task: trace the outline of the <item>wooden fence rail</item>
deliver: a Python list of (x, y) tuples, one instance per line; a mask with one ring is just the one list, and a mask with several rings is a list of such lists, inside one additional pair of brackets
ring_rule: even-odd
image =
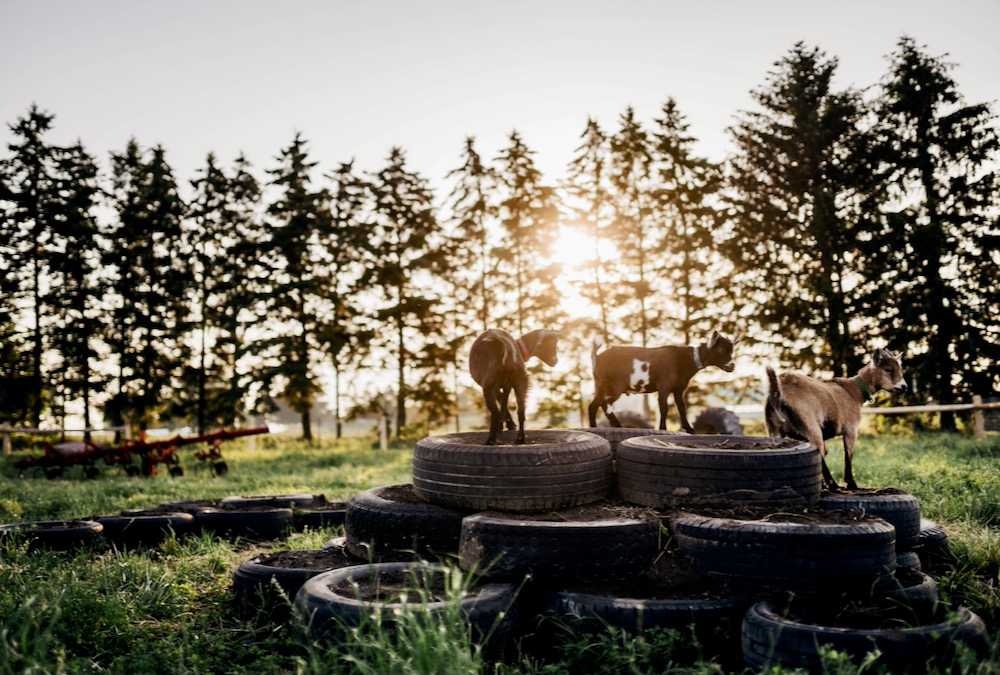
[(973, 425), (976, 438), (981, 439), (985, 437), (985, 418), (982, 410), (1000, 409), (1000, 402), (984, 403), (981, 396), (977, 395), (973, 397), (973, 402), (968, 404), (955, 404), (902, 406), (878, 408), (863, 408), (862, 412), (866, 414), (909, 414), (928, 413), (973, 411)]

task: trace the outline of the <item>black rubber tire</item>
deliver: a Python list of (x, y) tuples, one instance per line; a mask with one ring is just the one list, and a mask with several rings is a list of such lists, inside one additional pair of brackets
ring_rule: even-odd
[(732, 620), (735, 626), (752, 602), (749, 596), (735, 595), (729, 597), (708, 599), (696, 597), (663, 599), (649, 598), (629, 598), (593, 593), (584, 593), (569, 591), (545, 591), (541, 603), (542, 610), (571, 626), (575, 630), (591, 633), (604, 632), (609, 625), (634, 634), (651, 628), (667, 628), (685, 631), (693, 626), (698, 630), (715, 627), (721, 621)]
[(697, 567), (718, 579), (753, 588), (801, 591), (822, 589), (832, 592), (870, 588), (888, 581), (895, 566), (895, 532), (891, 525), (877, 518), (854, 524), (785, 522), (718, 518), (680, 513), (671, 519), (670, 527), (683, 554)]
[(918, 571), (922, 570), (921, 562), (917, 553), (913, 551), (898, 552), (897, 550), (896, 563), (897, 569), (902, 568), (910, 568)]
[(294, 529), (293, 511), (289, 508), (262, 508), (245, 510), (212, 508), (200, 511), (195, 514), (196, 521), (200, 524), (203, 530), (225, 537), (236, 537), (254, 540), (273, 540), (282, 538)]
[(787, 669), (802, 668), (812, 673), (823, 672), (818, 652), (819, 646), (828, 645), (858, 661), (876, 648), (882, 652), (875, 663), (893, 673), (927, 672), (927, 660), (934, 658), (949, 664), (956, 643), (963, 643), (978, 651), (986, 649), (985, 627), (981, 619), (964, 606), (946, 619), (933, 624), (888, 630), (835, 628), (788, 621), (781, 617), (768, 602), (762, 601), (751, 607), (745, 615), (741, 630), (742, 649), (746, 665), (757, 672), (772, 666), (780, 666)]
[(617, 450), (620, 443), (631, 438), (650, 436), (665, 436), (670, 437), (687, 436), (686, 432), (660, 430), (656, 429), (642, 428), (614, 427), (588, 427), (570, 430), (591, 433), (600, 436), (609, 442), (613, 458), (617, 455)]
[(692, 424), (695, 434), (701, 435), (716, 434), (738, 436), (744, 435), (744, 429), (736, 414), (724, 408), (706, 408), (698, 414)]
[(931, 574), (940, 574), (948, 570), (952, 565), (952, 560), (949, 548), (947, 533), (943, 526), (931, 520), (921, 519), (919, 532), (913, 550), (919, 557), (922, 569)]
[(415, 557), (435, 560), (458, 553), (462, 522), (466, 513), (422, 501), (416, 494), (411, 483), (373, 488), (359, 493), (349, 500), (345, 515), (345, 527), (348, 550), (357, 557), (371, 562), (411, 562)]
[(0, 537), (22, 537), (27, 540), (29, 550), (47, 549), (62, 551), (69, 551), (93, 545), (104, 546), (103, 531), (104, 527), (101, 523), (91, 520), (57, 520), (55, 521), (39, 521), (0, 525)]
[(257, 556), (240, 564), (233, 574), (232, 592), (238, 608), (245, 610), (274, 612), (290, 607), (302, 585), (313, 576), (335, 569), (365, 564), (365, 561), (352, 556), (346, 548), (346, 540), (342, 537), (333, 540), (322, 548), (329, 560), (325, 567), (287, 567), (280, 563), (281, 553), (271, 553)]
[(462, 522), (458, 561), (463, 568), (493, 579), (519, 580), (528, 575), (540, 580), (579, 581), (595, 581), (622, 578), (639, 574), (651, 564), (660, 550), (660, 523), (658, 519), (615, 518), (585, 521), (559, 521), (523, 519), (514, 514), (484, 512), (466, 517)]
[[(416, 494), (427, 502), (451, 508), (470, 510), (496, 510), (514, 512), (556, 509), (594, 502), (606, 497), (613, 486), (612, 458), (608, 442), (594, 434), (563, 430), (540, 430), (528, 434), (528, 444), (484, 446), (484, 435), (478, 432), (460, 433), (430, 437), (417, 442), (413, 458), (413, 486)], [(506, 442), (506, 432), (500, 436)]]
[[(883, 594), (893, 603), (899, 606), (911, 608), (915, 615), (927, 620), (935, 616), (938, 609), (940, 599), (937, 580), (922, 572), (914, 571), (909, 575), (901, 575), (898, 569), (893, 586)], [(916, 580), (912, 582), (901, 581), (901, 579), (912, 577)]]
[[(742, 503), (793, 504), (811, 505), (819, 501), (822, 483), (822, 464), (818, 449), (804, 442), (776, 440), (777, 447), (761, 447), (753, 449), (740, 449), (740, 444), (769, 445), (772, 439), (736, 436), (686, 435), (672, 438), (640, 437), (621, 441), (617, 455), (617, 488), (622, 498), (631, 503), (653, 507), (683, 507), (697, 505), (731, 505), (735, 502)], [(725, 443), (733, 444), (733, 448), (717, 447)]]
[(818, 508), (829, 509), (853, 510), (878, 517), (892, 524), (896, 530), (896, 548), (898, 552), (910, 551), (916, 545), (920, 530), (920, 503), (916, 496), (906, 493), (874, 494), (854, 494), (843, 492), (823, 494), (817, 505)]
[(102, 524), (104, 537), (118, 548), (150, 547), (160, 545), (172, 532), (178, 537), (192, 533), (195, 529), (195, 517), (188, 513), (165, 513), (152, 510), (144, 512), (134, 512), (127, 515), (111, 516), (99, 516), (92, 519)]
[(344, 526), (346, 521), (346, 513), (348, 505), (348, 500), (340, 500), (328, 501), (324, 499), (321, 503), (317, 500), (311, 507), (295, 508), (294, 513), (296, 528), (302, 530), (307, 528), (312, 530), (331, 527)]
[(249, 507), (259, 507), (264, 506), (276, 508), (308, 508), (314, 504), (315, 500), (313, 494), (303, 493), (293, 493), (291, 494), (257, 495), (243, 496), (228, 496), (218, 501), (218, 508), (224, 508), (243, 509)]
[[(394, 625), (394, 617), (404, 608), (400, 603), (363, 601), (352, 591), (336, 592), (333, 586), (390, 575), (414, 573), (440, 574), (447, 570), (446, 566), (421, 562), (393, 562), (353, 566), (322, 573), (306, 580), (296, 595), (294, 605), (298, 614), (305, 622), (311, 637), (337, 639), (344, 627), (356, 626), (376, 614), (380, 617), (383, 627), (391, 631)], [(469, 593), (461, 602), (461, 608), (477, 640), (489, 636), (494, 640), (503, 640), (513, 631), (518, 619), (516, 585), (503, 583), (487, 583), (470, 587)], [(446, 609), (448, 603), (444, 601), (432, 601), (421, 607), (431, 614), (440, 613)]]

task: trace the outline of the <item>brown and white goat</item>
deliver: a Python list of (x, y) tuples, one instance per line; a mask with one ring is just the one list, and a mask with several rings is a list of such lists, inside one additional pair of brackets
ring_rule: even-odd
[(515, 428), (508, 407), (509, 394), (513, 391), (516, 398), (518, 421), (516, 443), (525, 444), (525, 402), (530, 382), (525, 363), (534, 355), (551, 367), (557, 364), (557, 342), (560, 331), (547, 329), (534, 330), (517, 339), (503, 330), (489, 329), (477, 337), (470, 350), (470, 372), (474, 380), (482, 387), (484, 399), (490, 418), (490, 428), (486, 445), (494, 445), (505, 421), (509, 431)]
[(824, 483), (831, 492), (839, 491), (839, 487), (827, 466), (825, 441), (839, 436), (843, 436), (844, 452), (844, 477), (848, 490), (858, 489), (853, 474), (853, 453), (860, 426), (862, 404), (873, 398), (875, 391), (884, 390), (894, 393), (906, 391), (907, 387), (900, 361), (900, 355), (881, 349), (874, 352), (871, 361), (852, 378), (835, 377), (829, 380), (821, 380), (797, 373), (776, 374), (772, 367), (766, 367), (769, 390), (765, 405), (765, 422), (769, 436), (792, 438), (805, 441), (818, 448), (821, 454)]
[(685, 392), (692, 377), (700, 370), (709, 366), (716, 366), (727, 372), (732, 372), (735, 366), (732, 357), (735, 342), (714, 331), (709, 341), (698, 346), (664, 346), (653, 348), (630, 346), (613, 346), (598, 354), (599, 342), (594, 343), (591, 354), (595, 385), (595, 395), (588, 408), (590, 426), (595, 428), (597, 408), (602, 408), (612, 427), (622, 426), (609, 407), (623, 394), (659, 392), (659, 429), (665, 430), (670, 395), (673, 394), (683, 429), (690, 434), (694, 432), (686, 416)]

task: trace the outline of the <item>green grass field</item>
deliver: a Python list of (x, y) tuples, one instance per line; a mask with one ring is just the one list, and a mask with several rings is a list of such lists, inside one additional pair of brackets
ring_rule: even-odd
[[(310, 646), (293, 622), (274, 622), (264, 615), (247, 619), (234, 610), (228, 592), (234, 569), (254, 555), (274, 549), (316, 549), (339, 532), (333, 529), (300, 532), (265, 547), (204, 536), (168, 540), (161, 550), (121, 554), (104, 549), (77, 553), (27, 552), (23, 546), (0, 544), (0, 673), (382, 673), (386, 672), (473, 673), (722, 672), (716, 663), (698, 661), (683, 635), (659, 633), (636, 637), (612, 633), (599, 640), (569, 642), (562, 655), (543, 662), (527, 655), (493, 663), (471, 644), (459, 621), (446, 621), (436, 627), (412, 631), (411, 639), (391, 646), (379, 634), (357, 635), (338, 649)], [(307, 492), (333, 499), (347, 498), (366, 488), (410, 481), (411, 449), (373, 450), (372, 439), (325, 440), (314, 445), (267, 436), (251, 444), (240, 438), (223, 446), (230, 472), (219, 478), (182, 448), (185, 476), (173, 479), (164, 472), (148, 478), (128, 477), (114, 469), (91, 481), (76, 467), (57, 480), (47, 480), (40, 472), (21, 475), (6, 461), (0, 468), (0, 523), (83, 518), (184, 499), (215, 499), (233, 495)], [(954, 570), (939, 581), (944, 600), (967, 605), (984, 619), (994, 643), (1000, 626), (1000, 600), (996, 596), (1000, 558), (1000, 435), (978, 441), (967, 435), (931, 434), (862, 436), (855, 455), (855, 474), (862, 487), (898, 487), (919, 497), (923, 516), (945, 526), (956, 561)], [(1000, 673), (1000, 655), (981, 662), (956, 664), (959, 673)], [(839, 441), (833, 443), (829, 462), (835, 476), (842, 472)], [(834, 662), (830, 672), (863, 672)], [(20, 450), (9, 460), (36, 454)]]

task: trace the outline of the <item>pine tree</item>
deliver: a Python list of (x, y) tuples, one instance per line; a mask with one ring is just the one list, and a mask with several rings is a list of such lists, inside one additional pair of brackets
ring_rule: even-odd
[(656, 254), (655, 226), (651, 218), (654, 208), (656, 176), (654, 170), (653, 141), (636, 118), (633, 108), (628, 107), (620, 119), (620, 128), (611, 138), (612, 201), (616, 212), (612, 231), (619, 258), (617, 295), (611, 299), (614, 306), (631, 308), (618, 319), (632, 334), (632, 342), (644, 347), (649, 345), (650, 330), (659, 324), (659, 312), (649, 307), (650, 299), (656, 292), (652, 261)]
[(493, 254), (497, 216), (495, 171), (484, 162), (475, 148), (475, 139), (469, 136), (465, 142), (461, 166), (449, 172), (445, 178), (454, 180), (454, 186), (446, 201), (453, 229), (448, 246), (456, 275), (453, 298), (456, 307), (465, 307), (468, 315), (466, 325), (477, 326), (480, 332), (489, 328), (495, 315), (496, 297), (492, 282), (496, 273), (497, 259)]
[[(954, 65), (928, 54), (909, 37), (903, 37), (891, 59), (890, 71), (884, 81), (880, 100), (883, 168), (890, 181), (889, 195), (892, 199), (885, 210), (888, 225), (874, 243), (881, 270), (878, 287), (882, 290), (882, 319), (907, 347), (909, 379), (917, 398), (947, 403), (1000, 388), (1000, 374), (994, 365), (1000, 357), (1000, 343), (995, 330), (995, 318), (1000, 311), (1000, 222), (1000, 173), (997, 169), (1000, 145), (992, 111), (987, 104), (966, 105), (950, 72)], [(954, 415), (942, 413), (942, 427), (954, 429)]]
[(657, 191), (657, 216), (662, 222), (662, 242), (657, 248), (664, 253), (658, 276), (668, 282), (670, 299), (677, 308), (672, 314), (683, 344), (696, 344), (699, 337), (709, 335), (718, 325), (720, 308), (731, 296), (716, 253), (716, 236), (720, 229), (721, 214), (713, 202), (719, 195), (722, 184), (722, 168), (704, 158), (695, 157), (693, 149), (694, 138), (688, 135), (689, 126), (672, 98), (662, 107), (662, 115), (653, 134), (656, 168), (660, 181)]
[(335, 414), (336, 436), (340, 439), (342, 432), (341, 376), (346, 367), (357, 367), (368, 352), (372, 332), (363, 329), (359, 324), (363, 269), (363, 252), (367, 232), (364, 209), (366, 202), (368, 187), (364, 180), (355, 174), (352, 162), (341, 164), (336, 171), (327, 176), (333, 183), (331, 206), (331, 229), (326, 244), (329, 274), (332, 281), (331, 298), (333, 305), (333, 319), (321, 340), (334, 368), (333, 410)]
[[(101, 193), (96, 162), (79, 143), (59, 152), (56, 161), (56, 176), (54, 196), (52, 203), (52, 243), (47, 254), (50, 281), (49, 304), (55, 320), (50, 341), (59, 361), (54, 370), (58, 375), (63, 404), (70, 400), (81, 400), (84, 426), (87, 430), (92, 426), (91, 410), (94, 403), (94, 394), (103, 390), (104, 382), (95, 366), (98, 361), (96, 344), (102, 332), (102, 293), (98, 278), (100, 251), (98, 245), (99, 229), (94, 211)], [(84, 436), (89, 440), (88, 430)]]
[(867, 189), (868, 178), (851, 168), (868, 160), (855, 151), (865, 146), (857, 137), (863, 134), (864, 106), (858, 91), (833, 91), (832, 81), (838, 62), (817, 49), (808, 49), (800, 42), (776, 66), (765, 88), (752, 92), (761, 109), (757, 112), (744, 112), (731, 132), (739, 150), (730, 165), (732, 232), (722, 247), (738, 275), (744, 320), (759, 330), (747, 330), (754, 335), (772, 335), (773, 345), (784, 360), (794, 366), (825, 370), (841, 377), (850, 374), (868, 348), (852, 339), (852, 325), (856, 320), (858, 239), (856, 193)]
[[(407, 422), (406, 405), (411, 400), (424, 400), (432, 408), (436, 393), (442, 390), (436, 347), (441, 331), (438, 312), (438, 293), (433, 280), (433, 271), (439, 269), (445, 257), (441, 247), (443, 236), (432, 207), (433, 195), (424, 178), (406, 168), (405, 155), (400, 148), (393, 148), (383, 169), (371, 176), (372, 220), (366, 249), (369, 257), (368, 268), (362, 282), (376, 298), (375, 322), (380, 328), (373, 330), (373, 343), (388, 352), (396, 365), (395, 437), (399, 439)], [(420, 373), (419, 381), (412, 376)]]
[(267, 206), (268, 226), (258, 251), (267, 275), (260, 293), (261, 310), (270, 325), (269, 337), (257, 343), (258, 355), (263, 361), (260, 378), (265, 388), (265, 401), (276, 386), (279, 395), (300, 417), (304, 441), (312, 442), (312, 413), (322, 388), (316, 368), (326, 357), (321, 339), (336, 323), (331, 282), (325, 262), (325, 243), (331, 230), (330, 195), (327, 189), (311, 190), (311, 172), (318, 162), (310, 162), (305, 140), (297, 132), (290, 146), (282, 151), (278, 158), (278, 167), (267, 171), (273, 177), (271, 184), (280, 194)]
[(104, 266), (109, 275), (109, 291), (112, 296), (108, 341), (117, 362), (117, 390), (106, 404), (106, 416), (120, 425), (127, 416), (143, 431), (167, 414), (166, 402), (170, 400), (188, 354), (184, 339), (188, 329), (188, 304), (191, 274), (182, 236), (182, 222), (185, 206), (178, 193), (172, 170), (166, 162), (164, 149), (158, 146), (146, 153), (133, 138), (122, 153), (112, 153), (112, 205), (118, 217), (105, 236), (109, 246), (104, 256)]
[(521, 334), (536, 328), (551, 327), (561, 319), (560, 298), (555, 282), (559, 269), (557, 264), (544, 265), (539, 262), (551, 257), (551, 248), (558, 235), (559, 204), (554, 188), (544, 184), (542, 175), (535, 165), (532, 152), (526, 145), (515, 130), (509, 137), (509, 144), (497, 159), (497, 175), (500, 186), (499, 214), (502, 237), (493, 254), (501, 263), (498, 273), (498, 283), (515, 304), (508, 315), (496, 317), (513, 332)]
[(244, 156), (238, 157), (232, 172), (228, 173), (217, 165), (214, 154), (209, 153), (200, 176), (190, 182), (196, 193), (189, 206), (187, 236), (192, 251), (194, 294), (192, 309), (197, 328), (194, 332), (196, 360), (185, 370), (185, 390), (175, 401), (177, 415), (183, 416), (183, 411), (195, 410), (194, 420), (199, 433), (205, 433), (210, 425), (225, 427), (234, 425), (243, 419), (251, 382), (241, 365), (249, 349), (246, 333), (257, 321), (252, 301), (251, 281), (258, 266), (251, 247), (260, 240), (260, 224), (256, 211), (261, 195), (258, 183), (249, 171), (249, 164)]
[(576, 150), (577, 154), (568, 164), (567, 179), (564, 189), (569, 199), (573, 218), (570, 222), (585, 236), (593, 242), (593, 259), (586, 262), (586, 269), (590, 274), (590, 280), (580, 283), (580, 292), (597, 310), (597, 326), (604, 343), (611, 342), (609, 323), (611, 277), (606, 270), (611, 258), (607, 254), (608, 246), (613, 243), (609, 231), (614, 221), (614, 214), (611, 202), (609, 140), (600, 127), (597, 121), (592, 118), (587, 121), (585, 130), (581, 135), (582, 143)]
[(9, 127), (17, 140), (7, 146), (13, 155), (0, 163), (0, 175), (4, 189), (4, 201), (10, 204), (0, 232), (0, 244), (7, 259), (4, 282), (7, 310), (16, 325), (30, 325), (30, 335), (26, 339), (30, 346), (30, 367), (21, 376), (28, 378), (26, 390), (31, 403), (30, 423), (39, 427), (46, 399), (46, 375), (43, 370), (43, 355), (47, 349), (46, 338), (48, 310), (45, 306), (45, 277), (47, 273), (45, 254), (51, 240), (51, 222), (50, 205), (55, 189), (54, 163), (58, 148), (46, 142), (44, 137), (51, 128), (54, 117), (32, 104), (27, 115)]

